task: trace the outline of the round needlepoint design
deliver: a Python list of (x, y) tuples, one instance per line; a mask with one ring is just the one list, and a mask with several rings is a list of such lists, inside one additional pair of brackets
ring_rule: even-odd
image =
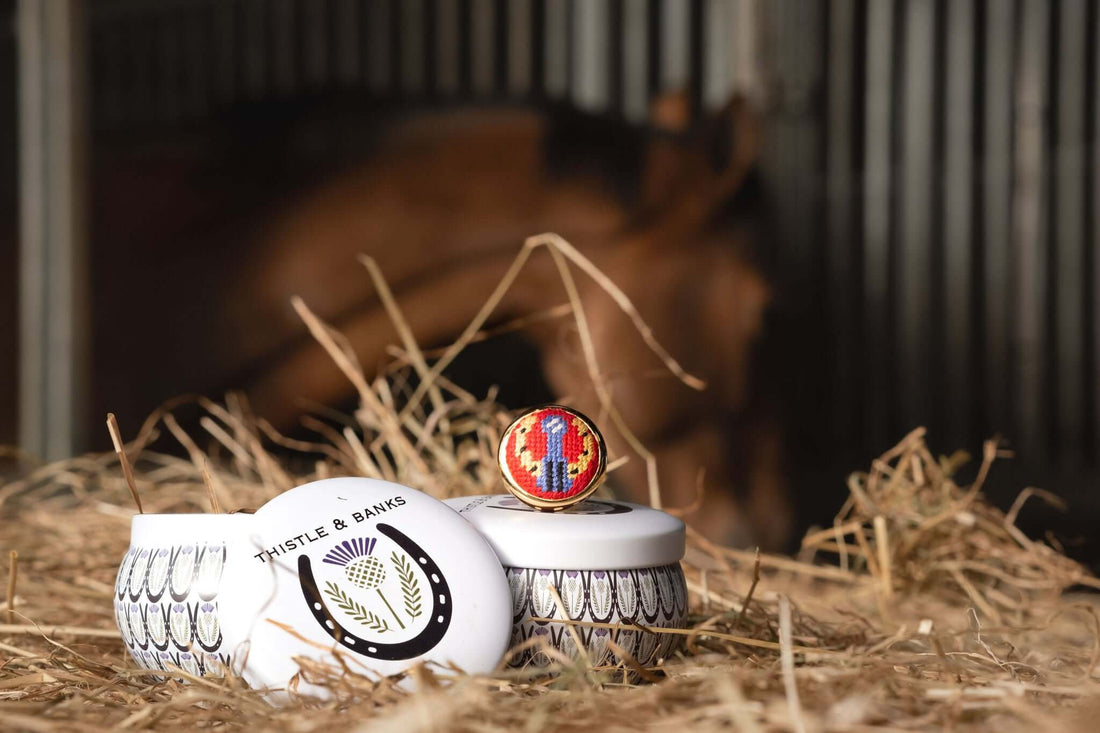
[(502, 437), (498, 457), (499, 466), (510, 491), (523, 502), (540, 509), (556, 510), (578, 503), (595, 491), (603, 478), (606, 462), (606, 449), (602, 436), (591, 421), (579, 412), (558, 404), (533, 409), (523, 414), (508, 427)]

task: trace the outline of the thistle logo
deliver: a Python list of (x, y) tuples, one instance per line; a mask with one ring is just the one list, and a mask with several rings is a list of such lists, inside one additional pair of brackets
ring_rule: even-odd
[[(372, 556), (377, 540), (373, 538), (357, 538), (343, 543), (326, 554), (322, 562), (342, 567), (347, 578), (352, 584), (363, 590), (374, 590), (396, 624), (402, 629), (406, 627), (401, 615), (392, 606), (380, 587), (386, 580), (386, 565), (377, 558)], [(354, 611), (354, 618), (376, 631), (385, 632), (390, 630), (389, 619), (379, 617), (349, 598), (335, 582), (326, 582), (325, 594), (341, 608)], [(419, 582), (411, 571), (408, 557), (394, 552), (391, 559), (398, 573), (404, 572), (408, 582), (402, 587), (409, 621), (413, 621), (423, 613)]]
[(451, 617), (451, 596), (448, 584), (437, 564), (409, 537), (390, 525), (380, 524), (375, 527), (382, 537), (363, 536), (340, 542), (325, 554), (316, 574), (307, 554), (299, 556), (299, 577), (305, 601), (318, 624), (331, 636), (346, 647), (364, 656), (386, 660), (408, 659), (425, 653), (437, 645), (446, 633)]

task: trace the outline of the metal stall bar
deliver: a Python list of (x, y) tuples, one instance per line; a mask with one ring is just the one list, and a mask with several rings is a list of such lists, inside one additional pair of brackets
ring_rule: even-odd
[(1089, 7), (1091, 18), (1089, 29), (1091, 42), (1089, 46), (1093, 57), (1091, 67), (1091, 84), (1086, 97), (1092, 109), (1088, 123), (1091, 127), (1090, 141), (1092, 145), (1089, 182), (1091, 189), (1091, 200), (1087, 204), (1091, 209), (1091, 215), (1088, 221), (1089, 231), (1086, 241), (1086, 252), (1091, 258), (1091, 272), (1086, 272), (1090, 286), (1090, 299), (1086, 313), (1091, 319), (1090, 349), (1091, 373), (1087, 375), (1086, 382), (1091, 389), (1092, 413), (1090, 442), (1087, 448), (1091, 454), (1093, 468), (1100, 468), (1100, 311), (1100, 235), (1100, 51), (1097, 47), (1100, 42), (1100, 3), (1093, 2)]
[(862, 142), (853, 129), (859, 116), (858, 95), (862, 87), (857, 84), (856, 65), (861, 62), (864, 48), (857, 24), (857, 6), (855, 0), (835, 0), (830, 4), (826, 120), (826, 232), (828, 239), (826, 257), (826, 285), (829, 308), (829, 331), (834, 341), (831, 353), (833, 403), (837, 406), (832, 411), (832, 432), (840, 440), (853, 441), (858, 435), (858, 424), (855, 371), (858, 367), (859, 301), (862, 291), (859, 281), (858, 194), (860, 189), (856, 175), (861, 166), (857, 158)]
[(1085, 328), (1084, 312), (1086, 275), (1084, 266), (1085, 176), (1085, 118), (1086, 0), (1064, 0), (1061, 4), (1056, 61), (1059, 79), (1056, 111), (1057, 121), (1054, 157), (1055, 174), (1053, 184), (1055, 266), (1054, 271), (1056, 316), (1054, 338), (1056, 346), (1057, 368), (1053, 377), (1056, 389), (1057, 428), (1055, 434), (1063, 458), (1075, 466), (1082, 460), (1084, 420), (1085, 371), (1084, 350)]
[(85, 152), (84, 45), (83, 4), (77, 0), (19, 0), (17, 13), (19, 104), (20, 258), (20, 300), (19, 440), (24, 450), (48, 460), (67, 458), (86, 444), (79, 427), (84, 424), (88, 379), (86, 221)]
[(531, 0), (514, 0), (507, 4), (508, 33), (507, 38), (507, 89), (510, 96), (521, 98), (526, 97), (532, 90), (532, 55), (534, 11)]
[(893, 207), (892, 173), (893, 151), (891, 135), (894, 111), (892, 96), (895, 27), (894, 4), (889, 2), (870, 2), (866, 31), (867, 53), (865, 87), (865, 125), (863, 185), (863, 289), (865, 300), (864, 338), (866, 379), (863, 399), (865, 427), (871, 446), (885, 447), (893, 437), (887, 398), (891, 390), (890, 271), (891, 211)]
[(469, 51), (471, 55), (471, 84), (474, 97), (487, 98), (494, 94), (496, 79), (496, 50), (495, 42), (497, 17), (493, 0), (471, 0), (471, 43)]
[(571, 32), (574, 39), (576, 56), (573, 66), (573, 77), (571, 83), (574, 104), (581, 109), (593, 112), (602, 112), (607, 109), (610, 87), (610, 64), (606, 50), (608, 46), (609, 6), (604, 3), (581, 3), (575, 8)]
[(1042, 463), (1048, 454), (1045, 436), (1049, 435), (1049, 410), (1045, 398), (1044, 382), (1047, 371), (1046, 354), (1048, 346), (1046, 317), (1048, 294), (1047, 270), (1049, 255), (1045, 240), (1049, 222), (1046, 196), (1049, 174), (1047, 156), (1048, 131), (1045, 115), (1049, 97), (1048, 53), (1050, 10), (1046, 0), (1024, 0), (1019, 28), (1020, 45), (1015, 78), (1016, 98), (1013, 205), (1013, 247), (1016, 287), (1014, 306), (1016, 346), (1015, 377), (1016, 431), (1020, 438), (1022, 457), (1025, 461)]
[(983, 314), (984, 346), (981, 372), (985, 388), (984, 429), (1007, 434), (1010, 430), (1010, 333), (1012, 296), (1011, 267), (1012, 198), (1011, 194), (1013, 130), (1012, 79), (1015, 50), (1014, 26), (1015, 4), (1008, 2), (991, 2), (984, 5), (985, 16), (984, 39), (986, 52), (985, 77), (982, 81), (984, 107), (982, 200), (979, 205), (982, 217)]
[(362, 46), (360, 34), (360, 13), (363, 9), (356, 0), (336, 0), (331, 19), (332, 25), (333, 48), (331, 52), (334, 74), (339, 85), (348, 88), (354, 87), (360, 79), (360, 54)]
[(436, 34), (438, 49), (436, 56), (437, 67), (435, 75), (438, 94), (445, 98), (452, 98), (458, 95), (461, 87), (460, 40), (460, 3), (456, 0), (438, 0), (436, 16)]
[(973, 0), (959, 0), (946, 5), (946, 73), (945, 77), (943, 186), (942, 190), (944, 259), (943, 268), (945, 310), (938, 326), (944, 332), (944, 396), (946, 424), (945, 441), (950, 446), (968, 445), (972, 437), (972, 411), (967, 407), (974, 392), (972, 381), (974, 355), (972, 325), (973, 317), (973, 193), (974, 160), (973, 156), (975, 63), (975, 14)]
[(646, 43), (648, 36), (648, 20), (646, 0), (625, 0), (623, 28), (624, 39), (623, 46), (623, 62), (624, 74), (622, 94), (623, 115), (629, 122), (636, 123), (644, 122), (647, 116), (648, 96), (647, 86), (649, 71)]
[(545, 90), (550, 99), (561, 99), (567, 95), (569, 87), (569, 64), (568, 60), (569, 50), (569, 5), (567, 0), (546, 0), (546, 31)]
[(426, 91), (427, 64), (426, 59), (428, 14), (423, 0), (406, 0), (400, 4), (400, 34), (394, 34), (394, 40), (400, 43), (400, 89), (402, 94), (412, 97), (423, 95)]
[(395, 10), (386, 2), (374, 2), (367, 5), (364, 15), (365, 31), (365, 50), (363, 60), (366, 66), (365, 73), (369, 89), (374, 93), (383, 94), (389, 87), (391, 75), (391, 62), (394, 55), (391, 51), (391, 45), (397, 41), (391, 32), (391, 14)]
[(926, 423), (930, 418), (931, 319), (933, 278), (932, 253), (934, 231), (932, 218), (933, 186), (933, 146), (929, 144), (934, 135), (934, 98), (935, 6), (931, 0), (909, 0), (905, 7), (904, 27), (905, 37), (901, 96), (901, 133), (900, 189), (897, 253), (894, 265), (898, 287), (898, 315), (895, 334), (901, 411), (905, 421)]

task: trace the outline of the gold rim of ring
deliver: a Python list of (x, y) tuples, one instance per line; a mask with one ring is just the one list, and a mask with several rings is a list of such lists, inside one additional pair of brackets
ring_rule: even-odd
[[(501, 472), (504, 482), (510, 493), (525, 504), (541, 510), (560, 510), (579, 503), (593, 494), (603, 482), (606, 466), (606, 445), (602, 434), (591, 419), (582, 413), (572, 408), (557, 404), (548, 404), (527, 410), (515, 418), (503, 432), (498, 448), (498, 467)], [(580, 420), (593, 435), (596, 443), (597, 466), (589, 485), (583, 491), (562, 499), (547, 499), (530, 494), (516, 482), (506, 462), (506, 448), (509, 438), (522, 420), (534, 412), (551, 409), (561, 410)]]

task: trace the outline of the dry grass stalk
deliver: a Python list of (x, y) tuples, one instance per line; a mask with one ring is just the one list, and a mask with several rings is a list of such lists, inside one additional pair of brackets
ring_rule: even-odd
[[(851, 495), (832, 528), (806, 536), (807, 549), (841, 557), (840, 568), (717, 546), (692, 531), (684, 565), (691, 594), (689, 629), (640, 631), (684, 636), (684, 650), (648, 669), (621, 652), (617, 666), (594, 668), (543, 647), (550, 669), (501, 670), (492, 676), (472, 677), (434, 665), (411, 670), (422, 691), (411, 695), (390, 678), (377, 679), (343, 658), (333, 668), (302, 659), (300, 679), (333, 688), (333, 701), (295, 699), (275, 708), (236, 678), (182, 682), (133, 668), (113, 623), (112, 584), (126, 546), (137, 477), (142, 481), (145, 508), (154, 512), (204, 512), (214, 503), (255, 508), (295, 483), (327, 476), (370, 475), (401, 481), (439, 497), (499, 491), (494, 451), (510, 415), (489, 397), (475, 397), (440, 376), (445, 365), (464, 345), (482, 337), (485, 320), (533, 249), (547, 246), (568, 283), (572, 266), (597, 279), (614, 298), (618, 291), (566, 243), (549, 235), (528, 240), (511, 272), (461, 339), (432, 364), (399, 323), (393, 363), (372, 381), (365, 376), (346, 340), (319, 321), (300, 300), (294, 304), (314, 335), (359, 391), (361, 406), (351, 417), (323, 409), (302, 423), (318, 437), (292, 441), (253, 416), (243, 398), (231, 396), (223, 403), (188, 396), (167, 404), (148, 419), (131, 445), (132, 466), (114, 427), (116, 454), (82, 456), (46, 466), (27, 465), (25, 474), (0, 488), (3, 544), (20, 549), (20, 622), (0, 626), (0, 727), (47, 731), (131, 729), (169, 731), (198, 729), (319, 731), (361, 724), (373, 730), (537, 731), (639, 728), (760, 731), (1069, 730), (1074, 706), (1086, 707), (1099, 691), (1100, 623), (1092, 600), (1060, 597), (1069, 584), (1096, 581), (1053, 549), (1024, 537), (1013, 522), (1029, 491), (1006, 516), (984, 503), (979, 489), (998, 450), (987, 448), (978, 482), (965, 490), (951, 482), (957, 460), (933, 460), (917, 430), (848, 483)], [(195, 402), (203, 412), (201, 441), (182, 432), (170, 412), (184, 402)], [(571, 295), (567, 313), (583, 329), (584, 311)], [(598, 384), (607, 377), (591, 359), (588, 372)], [(671, 358), (665, 363), (691, 386), (696, 386)], [(179, 443), (187, 459), (163, 452)], [(637, 316), (628, 300), (616, 298), (628, 315)], [(366, 265), (380, 294), (380, 274)], [(396, 322), (401, 311), (383, 295)], [(1081, 731), (1096, 718), (1083, 713)]]
[(133, 475), (132, 469), (120, 436), (120, 430), (114, 413), (107, 413), (107, 425), (115, 452), (119, 459), (125, 479), (133, 500), (137, 506), (139, 513), (143, 513), (142, 504)]
[(874, 463), (870, 472), (852, 474), (848, 483), (852, 498), (837, 517), (833, 529), (810, 534), (803, 540), (803, 547), (853, 557), (856, 566), (874, 577), (887, 597), (897, 591), (937, 596), (970, 603), (999, 625), (1006, 619), (1021, 625), (1074, 584), (1098, 587), (1097, 581), (1080, 566), (1049, 546), (1026, 537), (1014, 524), (1020, 509), (1028, 497), (1050, 498), (1047, 492), (1024, 490), (1008, 515), (980, 500), (981, 489), (994, 461), (1003, 454), (992, 440), (983, 446), (983, 459), (974, 483), (960, 488), (952, 478), (960, 463), (957, 456), (950, 460), (934, 460), (924, 441), (924, 428), (915, 430)]
[(793, 652), (793, 646), (791, 640), (791, 611), (789, 599), (785, 596), (779, 596), (779, 631), (782, 675), (788, 707), (791, 719), (791, 728), (797, 733), (806, 733), (806, 725), (803, 719), (802, 709), (795, 676)]
[(0, 634), (21, 635), (31, 635), (49, 638), (54, 636), (120, 639), (121, 637), (117, 629), (103, 628), (92, 628), (72, 626), (41, 626), (37, 624), (0, 624)]
[(204, 487), (210, 499), (212, 513), (219, 514), (223, 512), (207, 462), (204, 460), (201, 471), (201, 475)]
[(9, 624), (14, 622), (15, 608), (15, 596), (17, 584), (18, 572), (18, 552), (12, 549), (9, 553), (8, 579), (7, 586), (6, 605), (7, 619)]

